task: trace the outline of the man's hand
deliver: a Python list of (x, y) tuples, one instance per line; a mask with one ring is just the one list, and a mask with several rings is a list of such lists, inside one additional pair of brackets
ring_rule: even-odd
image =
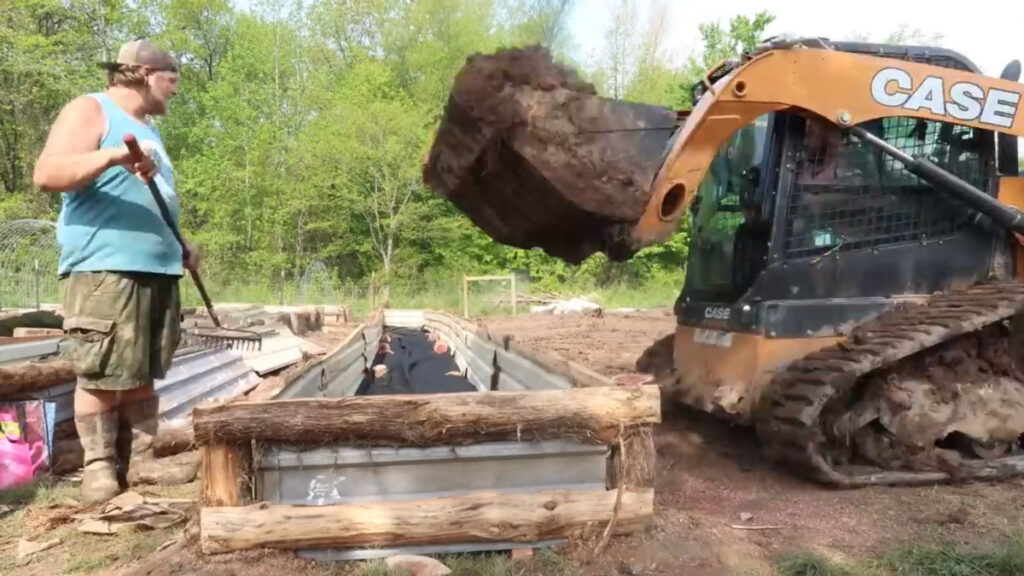
[(186, 241), (185, 243), (186, 249), (183, 255), (184, 261), (184, 265), (188, 270), (199, 271), (201, 256), (201, 252), (198, 246)]
[(134, 173), (144, 182), (148, 182), (157, 174), (157, 166), (152, 156), (152, 153), (145, 149), (144, 150), (142, 161), (136, 163), (127, 146), (122, 147), (110, 149), (110, 157), (109, 162), (110, 166), (120, 165)]

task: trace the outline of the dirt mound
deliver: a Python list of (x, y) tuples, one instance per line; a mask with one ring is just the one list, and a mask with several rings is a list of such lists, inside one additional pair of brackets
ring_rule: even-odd
[(671, 375), (676, 370), (673, 362), (674, 356), (675, 333), (673, 332), (660, 338), (643, 352), (636, 362), (636, 370), (640, 372), (652, 374), (656, 377), (663, 377)]
[(541, 247), (550, 254), (575, 263), (601, 250), (616, 260), (626, 259), (639, 249), (630, 232), (650, 200), (652, 183), (676, 121), (676, 112), (658, 107), (599, 98), (593, 86), (579, 78), (576, 72), (556, 63), (544, 48), (530, 47), (470, 57), (456, 79), (423, 172), (425, 182), (453, 204), (496, 241), (523, 248)]

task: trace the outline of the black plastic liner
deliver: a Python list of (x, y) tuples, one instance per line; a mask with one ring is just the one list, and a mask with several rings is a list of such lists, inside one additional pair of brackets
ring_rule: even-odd
[(415, 394), (471, 392), (477, 390), (459, 369), (450, 350), (436, 351), (435, 345), (443, 342), (439, 339), (432, 340), (432, 334), (422, 329), (408, 328), (386, 328), (373, 363), (374, 368), (383, 365), (387, 371), (382, 377), (376, 377), (373, 369), (364, 377), (355, 395)]

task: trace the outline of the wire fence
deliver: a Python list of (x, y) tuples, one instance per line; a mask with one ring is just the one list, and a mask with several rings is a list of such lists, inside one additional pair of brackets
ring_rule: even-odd
[[(299, 278), (272, 280), (265, 277), (259, 280), (237, 276), (223, 277), (204, 271), (204, 279), (214, 304), (240, 303), (294, 305), (344, 305), (357, 314), (367, 312), (386, 303), (393, 307), (426, 308), (464, 313), (462, 274), (436, 275), (392, 282), (389, 290), (385, 295), (379, 278), (366, 278), (359, 280), (339, 280), (323, 262), (313, 261)], [(0, 309), (45, 307), (59, 304), (59, 287), (57, 273), (59, 254), (55, 223), (42, 220), (15, 220), (0, 223)], [(507, 285), (496, 286), (470, 286), (469, 315), (474, 316), (501, 313), (511, 313), (514, 309)], [(180, 284), (184, 306), (202, 307), (202, 299), (186, 274)], [(527, 278), (521, 278), (520, 289), (528, 288)]]
[(56, 234), (56, 225), (52, 222), (40, 220), (15, 220), (0, 223), (0, 309), (11, 308), (39, 308), (46, 304), (57, 304), (59, 297), (57, 271), (59, 252)]

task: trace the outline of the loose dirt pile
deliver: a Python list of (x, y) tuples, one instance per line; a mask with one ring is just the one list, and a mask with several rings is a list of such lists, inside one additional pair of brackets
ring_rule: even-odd
[(552, 255), (577, 263), (596, 251), (605, 251), (612, 259), (625, 260), (639, 248), (631, 238), (631, 230), (643, 212), (652, 193), (650, 188), (676, 121), (675, 111), (657, 107), (598, 98), (593, 86), (581, 80), (574, 70), (556, 64), (545, 49), (534, 47), (472, 56), (457, 77), (424, 169), (424, 180), (496, 241), (523, 248), (540, 247)]

